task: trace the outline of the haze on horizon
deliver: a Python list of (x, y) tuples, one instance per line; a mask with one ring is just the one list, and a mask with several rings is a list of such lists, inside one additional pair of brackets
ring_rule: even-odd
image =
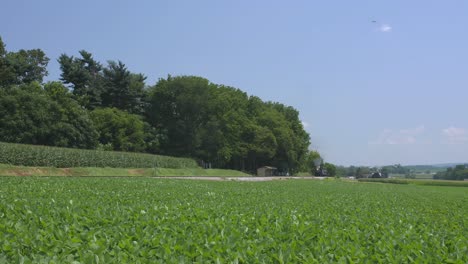
[(86, 1), (69, 2), (59, 1), (5, 0), (0, 18), (0, 34), (8, 50), (41, 48), (50, 59), (48, 80), (59, 80), (60, 70), (56, 59), (63, 53), (76, 56), (82, 48), (92, 53), (99, 61), (122, 60), (131, 71), (144, 73), (151, 85), (166, 75), (195, 75), (205, 77), (213, 82), (235, 87), (266, 100), (277, 101), (298, 109), (304, 126), (311, 136), (311, 148), (319, 151), (326, 161), (341, 165), (433, 164), (459, 162), (468, 162), (468, 105), (465, 100), (468, 96), (468, 36), (465, 29), (468, 24), (468, 2), (460, 0), (447, 2), (410, 1), (323, 1), (237, 1), (233, 2), (207, 1)]

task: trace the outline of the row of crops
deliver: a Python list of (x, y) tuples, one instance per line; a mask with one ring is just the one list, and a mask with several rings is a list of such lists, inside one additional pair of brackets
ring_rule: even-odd
[(0, 195), (0, 263), (468, 263), (468, 193), (465, 188), (301, 180), (262, 182), (211, 182), (151, 179), (79, 178), (6, 178), (1, 178)]
[(389, 178), (391, 179), (385, 178), (361, 178), (357, 180), (360, 182), (387, 183), (396, 184), (412, 184), (421, 185), (442, 186), (464, 187), (468, 187), (468, 181), (464, 181), (442, 180), (435, 180), (413, 179), (405, 179)]
[(90, 150), (64, 148), (44, 146), (6, 143), (0, 142), (0, 163), (6, 164), (28, 166), (40, 166), (64, 168), (77, 167), (98, 167), (131, 168), (194, 168), (198, 167), (194, 160), (185, 158), (178, 158), (165, 156), (137, 153)]

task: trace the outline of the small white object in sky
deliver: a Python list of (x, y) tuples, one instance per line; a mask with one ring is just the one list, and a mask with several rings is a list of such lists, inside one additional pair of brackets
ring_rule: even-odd
[(382, 24), (379, 29), (380, 32), (386, 32), (384, 33), (389, 32), (393, 31), (392, 30), (392, 27), (390, 25), (386, 24)]

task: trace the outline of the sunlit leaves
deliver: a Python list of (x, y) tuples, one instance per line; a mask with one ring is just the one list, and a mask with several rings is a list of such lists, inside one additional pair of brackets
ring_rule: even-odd
[(109, 178), (1, 178), (0, 195), (0, 262), (9, 263), (99, 263), (343, 263), (466, 263), (468, 259), (468, 225), (466, 217), (468, 194), (463, 188), (316, 181), (234, 182), (206, 182), (173, 180)]

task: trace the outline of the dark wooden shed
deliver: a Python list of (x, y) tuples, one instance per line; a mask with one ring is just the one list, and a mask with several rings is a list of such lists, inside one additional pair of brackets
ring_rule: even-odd
[(277, 171), (277, 168), (268, 166), (264, 166), (257, 169), (257, 176), (267, 177), (270, 176), (275, 176)]

